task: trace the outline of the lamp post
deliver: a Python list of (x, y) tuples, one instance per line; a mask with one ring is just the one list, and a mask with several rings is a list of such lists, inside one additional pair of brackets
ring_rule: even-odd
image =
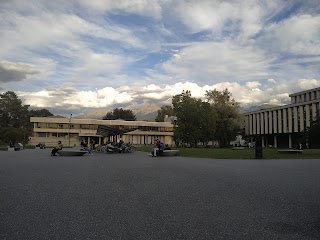
[(72, 114), (70, 114), (69, 123), (69, 130), (68, 135), (69, 147), (70, 149), (70, 132), (71, 124)]

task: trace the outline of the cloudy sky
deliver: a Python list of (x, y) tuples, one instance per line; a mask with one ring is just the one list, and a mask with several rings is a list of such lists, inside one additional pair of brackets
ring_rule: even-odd
[(115, 107), (121, 107), (134, 109), (149, 103), (156, 103), (160, 106), (170, 103), (172, 96), (190, 89), (193, 97), (203, 97), (206, 90), (221, 90), (228, 88), (235, 99), (244, 107), (268, 103), (275, 104), (287, 104), (291, 93), (320, 86), (320, 6), (316, 0), (121, 0), (54, 0), (1, 0), (0, 19), (0, 92), (13, 91), (26, 103), (34, 107), (47, 108), (57, 114), (77, 114), (97, 108), (111, 109)]

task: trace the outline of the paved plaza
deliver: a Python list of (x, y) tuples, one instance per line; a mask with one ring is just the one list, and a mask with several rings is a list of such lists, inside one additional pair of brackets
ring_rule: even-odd
[(149, 157), (148, 153), (138, 152), (130, 154), (108, 154), (96, 153), (92, 155), (79, 157), (50, 157), (50, 149), (43, 150), (25, 150), (14, 152), (0, 152), (0, 239), (233, 239), (288, 239), (293, 240), (320, 239), (320, 160), (226, 160), (177, 157)]

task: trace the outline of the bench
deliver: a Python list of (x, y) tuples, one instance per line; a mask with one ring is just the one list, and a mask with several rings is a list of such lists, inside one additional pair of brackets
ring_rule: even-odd
[(278, 150), (279, 153), (292, 153), (290, 154), (294, 153), (298, 153), (297, 154), (303, 153), (303, 150), (293, 149), (286, 149), (284, 150)]
[[(180, 150), (164, 150), (163, 152), (159, 153), (158, 157), (159, 156), (175, 156), (179, 155)], [(152, 154), (148, 154), (151, 156), (152, 156)]]
[(87, 153), (88, 153), (88, 151), (78, 150), (58, 150), (57, 154), (58, 153), (61, 156), (82, 156)]
[(20, 147), (8, 147), (8, 151), (17, 151), (21, 150)]
[(233, 147), (232, 150), (243, 150), (245, 148), (243, 147)]

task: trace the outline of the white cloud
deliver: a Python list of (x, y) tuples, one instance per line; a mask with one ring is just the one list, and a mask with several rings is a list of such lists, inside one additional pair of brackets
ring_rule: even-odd
[(293, 16), (278, 23), (274, 23), (269, 26), (265, 29), (263, 34), (259, 40), (260, 44), (267, 48), (273, 52), (283, 52), (292, 54), (311, 55), (320, 55), (320, 15), (311, 15), (305, 14), (303, 15)]
[(260, 79), (268, 75), (267, 71), (269, 66), (269, 62), (273, 59), (266, 59), (263, 51), (249, 46), (240, 46), (230, 41), (217, 43), (213, 42), (203, 42), (195, 43), (180, 50), (179, 55), (182, 58), (173, 58), (163, 64), (162, 68), (169, 76), (173, 76), (177, 79), (194, 79), (200, 82), (207, 84), (214, 82), (227, 81), (231, 80), (236, 77), (237, 81), (243, 81)]
[(275, 83), (277, 82), (273, 79), (268, 79), (267, 81), (270, 83)]
[(254, 81), (252, 82), (248, 82), (246, 83), (246, 87), (249, 89), (254, 89), (258, 88), (261, 84), (260, 82)]

